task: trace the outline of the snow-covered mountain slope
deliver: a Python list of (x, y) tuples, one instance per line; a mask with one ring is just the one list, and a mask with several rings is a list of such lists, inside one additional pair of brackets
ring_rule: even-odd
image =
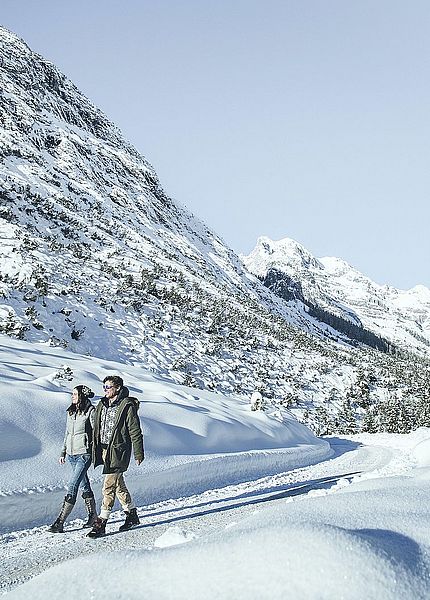
[[(351, 411), (361, 419), (368, 407), (395, 394), (402, 402), (421, 403), (428, 373), (422, 370), (419, 362), (345, 345), (349, 339), (308, 313), (302, 304), (283, 301), (244, 268), (240, 258), (201, 222), (166, 196), (151, 165), (123, 138), (117, 129), (57, 68), (29, 49), (17, 36), (0, 27), (0, 237), (0, 333), (103, 359), (139, 365), (175, 382), (222, 393), (248, 396), (257, 388), (276, 405), (285, 404), (318, 431), (326, 431), (327, 418), (335, 419), (332, 430), (351, 425)], [(324, 418), (315, 414), (315, 407), (324, 408)], [(414, 410), (408, 426), (415, 424)], [(352, 407), (343, 405), (352, 398)]]
[(253, 251), (242, 260), (250, 271), (266, 282), (273, 291), (285, 294), (289, 292), (290, 296), (311, 305), (312, 309), (327, 311), (333, 318), (331, 325), (341, 327), (340, 319), (345, 321), (344, 329), (348, 330), (348, 325), (375, 334), (401, 350), (413, 351), (430, 357), (430, 289), (419, 285), (405, 292), (386, 285), (382, 286), (375, 283), (339, 258), (315, 258), (302, 246), (293, 240), (286, 238), (279, 241), (273, 241), (266, 237), (260, 237)]
[[(98, 303), (113, 301), (119, 286), (111, 283), (119, 280), (125, 296), (133, 283), (145, 291), (154, 281), (143, 267), (153, 269), (159, 260), (165, 269), (172, 268), (179, 279), (184, 271), (189, 280), (206, 281), (208, 287), (224, 283), (231, 295), (242, 286), (243, 270), (235, 255), (216, 236), (184, 209), (180, 208), (165, 195), (151, 166), (121, 136), (117, 130), (55, 67), (33, 52), (13, 34), (1, 28), (0, 37), (2, 57), (1, 105), (2, 113), (1, 152), (2, 160), (1, 181), (2, 215), (10, 226), (3, 226), (3, 237), (10, 236), (9, 255), (5, 255), (4, 278), (6, 283), (14, 279), (23, 286), (38, 279), (40, 288), (50, 278), (50, 292), (67, 296), (78, 290), (70, 290), (72, 274), (77, 279), (75, 288), (85, 280), (87, 290)], [(105, 266), (104, 279), (95, 281), (93, 274), (103, 270)], [(75, 271), (80, 267), (84, 272), (80, 282)], [(130, 296), (129, 303), (139, 300)], [(12, 244), (17, 237), (20, 243)]]
[[(0, 292), (4, 300), (0, 315), (2, 331), (37, 341), (44, 341), (109, 358), (152, 361), (146, 353), (148, 337), (176, 337), (179, 347), (192, 327), (205, 337), (206, 332), (218, 334), (218, 342), (224, 341), (221, 329), (235, 321), (243, 338), (253, 342), (253, 324), (260, 331), (278, 316), (285, 323), (302, 323), (306, 329), (317, 328), (307, 317), (281, 303), (245, 271), (239, 258), (210, 230), (190, 213), (166, 196), (152, 167), (121, 135), (102, 113), (90, 103), (58, 69), (33, 52), (16, 35), (0, 28), (1, 65), (0, 106), (1, 110), (0, 151), (0, 180), (2, 259)], [(180, 349), (174, 360), (154, 358), (155, 368), (165, 370), (185, 354)], [(204, 341), (209, 355), (217, 344)], [(188, 351), (194, 351), (186, 340)]]

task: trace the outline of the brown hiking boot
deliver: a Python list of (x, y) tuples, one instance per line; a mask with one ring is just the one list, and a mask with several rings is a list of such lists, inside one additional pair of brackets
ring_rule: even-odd
[(135, 526), (140, 524), (140, 522), (139, 517), (138, 517), (136, 508), (134, 508), (129, 511), (131, 512), (126, 512), (126, 519), (124, 523), (124, 524), (119, 527), (119, 531), (125, 531), (130, 529)]
[(97, 517), (96, 506), (94, 496), (92, 493), (87, 493), (85, 492), (81, 495), (84, 500), (86, 508), (88, 514), (88, 518), (86, 522), (83, 526), (83, 528), (92, 528), (96, 521)]
[(69, 515), (73, 508), (75, 503), (71, 495), (67, 495), (64, 499), (62, 507), (59, 515), (55, 521), (48, 529), (49, 532), (54, 533), (63, 533), (64, 531), (63, 527), (65, 521)]
[(98, 516), (91, 530), (87, 535), (87, 537), (94, 538), (102, 537), (106, 534), (105, 530), (107, 521), (107, 519), (103, 519), (99, 517)]

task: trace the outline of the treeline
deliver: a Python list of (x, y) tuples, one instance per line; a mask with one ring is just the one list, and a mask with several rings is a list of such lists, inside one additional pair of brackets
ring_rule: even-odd
[(306, 302), (307, 310), (308, 314), (320, 321), (325, 323), (334, 329), (344, 334), (350, 339), (356, 341), (383, 352), (388, 353), (392, 352), (392, 347), (390, 343), (383, 338), (367, 330), (362, 326), (357, 325), (350, 321), (334, 314), (309, 302)]

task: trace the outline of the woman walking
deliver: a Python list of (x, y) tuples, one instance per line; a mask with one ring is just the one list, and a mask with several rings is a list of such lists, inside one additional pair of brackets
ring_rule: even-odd
[(67, 494), (64, 499), (59, 515), (48, 530), (53, 533), (63, 533), (64, 523), (74, 506), (80, 485), (88, 514), (88, 519), (83, 527), (92, 527), (97, 517), (94, 495), (88, 478), (87, 471), (91, 463), (92, 432), (94, 421), (94, 408), (90, 400), (94, 395), (90, 388), (84, 385), (79, 385), (73, 389), (71, 405), (67, 408), (67, 415), (66, 430), (62, 452), (59, 460), (60, 464), (65, 464), (66, 454), (73, 471), (67, 489)]

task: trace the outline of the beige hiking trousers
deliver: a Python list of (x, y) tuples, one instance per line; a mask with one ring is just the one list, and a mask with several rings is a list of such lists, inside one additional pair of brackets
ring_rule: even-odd
[[(135, 507), (132, 501), (131, 496), (125, 484), (123, 473), (113, 473), (111, 474), (106, 474), (104, 479), (102, 491), (103, 496), (101, 510), (99, 516), (104, 519), (108, 519), (115, 502), (115, 497), (118, 498), (123, 510), (128, 512)], [(106, 454), (106, 450), (103, 449), (102, 456), (104, 461)]]

